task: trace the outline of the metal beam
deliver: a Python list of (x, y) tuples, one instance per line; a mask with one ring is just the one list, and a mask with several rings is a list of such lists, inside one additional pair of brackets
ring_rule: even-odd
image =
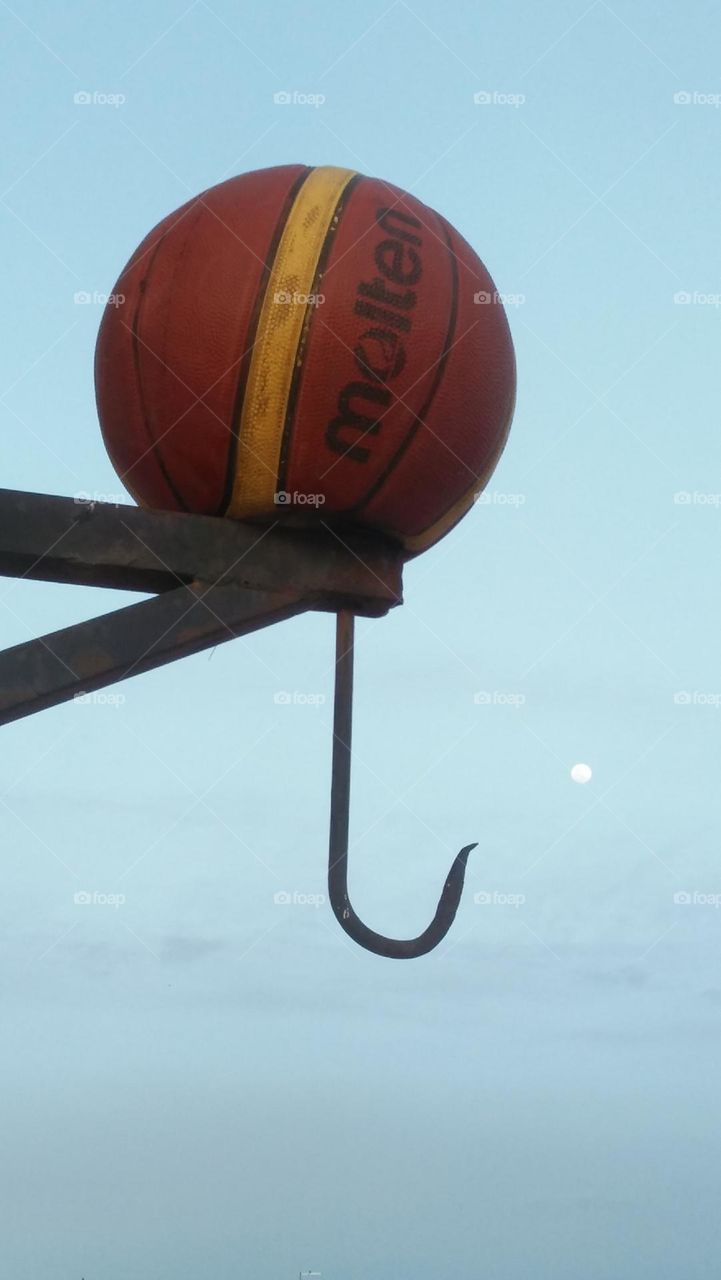
[(0, 575), (149, 592), (165, 591), (190, 581), (229, 584), (260, 591), (283, 591), (293, 588), (312, 598), (307, 607), (317, 609), (347, 608), (368, 616), (381, 616), (401, 601), (403, 552), (392, 540), (356, 531), (341, 531), (328, 525), (315, 529), (290, 528), (285, 508), (279, 508), (279, 522), (270, 528), (214, 517), (152, 511), (129, 506), (75, 500), (71, 498), (0, 489)]
[(0, 489), (0, 575), (155, 593), (156, 597), (0, 651), (0, 725), (308, 610), (349, 611), (379, 617), (401, 601), (403, 555), (399, 547), (384, 537), (324, 528), (291, 529), (285, 518), (270, 528), (211, 517), (170, 513)]

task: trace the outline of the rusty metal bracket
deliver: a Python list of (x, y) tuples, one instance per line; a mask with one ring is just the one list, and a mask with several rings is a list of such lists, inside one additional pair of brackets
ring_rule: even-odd
[(467, 857), (475, 845), (466, 845), (453, 861), (432, 922), (416, 939), (389, 939), (366, 926), (350, 904), (348, 866), (354, 615), (381, 616), (402, 600), (402, 549), (382, 537), (324, 526), (318, 529), (291, 529), (283, 517), (271, 528), (210, 517), (149, 511), (132, 507), (0, 489), (0, 575), (149, 593), (151, 598), (0, 651), (0, 725), (309, 610), (336, 612), (336, 678), (328, 880), (330, 904), (343, 930), (362, 947), (381, 956), (398, 959), (419, 957), (436, 947), (451, 927), (462, 893)]
[(269, 528), (211, 517), (150, 511), (134, 507), (0, 489), (0, 575), (153, 593), (155, 597), (0, 651), (0, 720), (3, 724), (309, 610), (344, 611), (379, 617), (402, 600), (402, 551), (388, 539), (326, 527), (310, 530), (291, 529), (284, 522)]

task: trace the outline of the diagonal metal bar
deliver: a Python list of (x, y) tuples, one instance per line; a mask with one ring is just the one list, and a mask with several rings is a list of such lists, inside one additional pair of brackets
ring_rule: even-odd
[(211, 587), (197, 581), (147, 600), (29, 641), (0, 652), (0, 721), (1, 725), (164, 664), (301, 613), (312, 606), (313, 600), (295, 589), (276, 593), (245, 590), (236, 584)]

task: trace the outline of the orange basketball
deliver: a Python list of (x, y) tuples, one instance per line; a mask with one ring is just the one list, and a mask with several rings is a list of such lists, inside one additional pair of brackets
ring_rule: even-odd
[(492, 473), (508, 434), (515, 397), (515, 365), (510, 331), (493, 282), (474, 251), (443, 217), (393, 185), (345, 169), (288, 165), (237, 176), (200, 194), (163, 220), (144, 240), (120, 276), (102, 321), (96, 352), (96, 394), (104, 439), (119, 476), (136, 499), (145, 506), (253, 520), (324, 521), (337, 527), (370, 527), (396, 538), (411, 555), (431, 545), (461, 518)]

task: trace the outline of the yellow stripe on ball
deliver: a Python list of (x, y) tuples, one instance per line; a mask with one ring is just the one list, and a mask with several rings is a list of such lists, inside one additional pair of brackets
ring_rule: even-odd
[(285, 225), (271, 269), (260, 314), (240, 421), (233, 491), (226, 515), (241, 519), (270, 513), (277, 490), (280, 455), (289, 395), (302, 334), (320, 258), (338, 201), (356, 172), (338, 167), (324, 166), (313, 169), (298, 192)]

